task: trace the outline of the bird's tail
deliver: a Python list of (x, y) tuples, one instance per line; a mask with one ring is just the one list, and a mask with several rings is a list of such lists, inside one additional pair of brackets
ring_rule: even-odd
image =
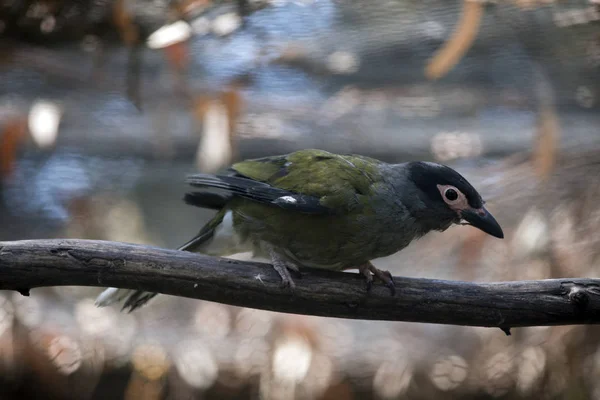
[[(96, 298), (95, 305), (99, 307), (104, 307), (119, 302), (124, 301), (122, 309), (131, 312), (140, 307), (146, 304), (158, 294), (132, 289), (107, 288)], [(222, 219), (222, 212), (220, 212), (208, 223), (204, 227), (196, 236), (176, 250), (194, 252), (201, 248), (203, 245), (213, 237), (215, 229), (220, 223)]]

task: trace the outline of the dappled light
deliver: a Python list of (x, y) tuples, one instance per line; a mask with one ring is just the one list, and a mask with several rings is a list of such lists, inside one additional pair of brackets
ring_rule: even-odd
[[(316, 148), (343, 154), (355, 153), (393, 163), (421, 160), (448, 164), (475, 186), (504, 230), (505, 240), (495, 239), (471, 226), (456, 226), (421, 237), (397, 254), (373, 260), (373, 265), (397, 276), (473, 281), (477, 282), (600, 277), (600, 4), (594, 0), (538, 0), (474, 1), (195, 0), (159, 1), (135, 0), (0, 0), (0, 241), (51, 238), (99, 239), (176, 249), (193, 237), (216, 212), (184, 204), (186, 174), (222, 172), (238, 161)], [(97, 287), (59, 286), (33, 289), (28, 297), (8, 291), (0, 293), (0, 390), (2, 399), (262, 399), (266, 400), (443, 399), (599, 399), (600, 345), (598, 328), (592, 325), (514, 328), (510, 337), (497, 328), (354, 320), (286, 314), (163, 295), (130, 314), (119, 304), (96, 307)], [(97, 286), (107, 286), (104, 275), (97, 274)], [(239, 296), (233, 283), (227, 289), (231, 298)], [(249, 259), (248, 252), (234, 258)]]

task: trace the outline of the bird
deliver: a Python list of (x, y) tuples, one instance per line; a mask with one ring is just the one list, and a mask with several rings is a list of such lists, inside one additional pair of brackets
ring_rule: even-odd
[[(318, 149), (305, 149), (286, 154), (239, 161), (219, 174), (192, 174), (185, 179), (195, 190), (185, 194), (184, 200), (187, 204), (218, 211), (192, 239), (177, 249), (213, 256), (226, 256), (249, 251), (256, 257), (267, 258), (281, 278), (281, 286), (294, 292), (295, 283), (290, 272), (298, 273), (303, 266), (338, 271), (357, 269), (366, 281), (367, 293), (371, 290), (374, 277), (381, 281), (394, 296), (396, 291), (392, 275), (375, 267), (371, 261), (397, 252), (431, 231), (444, 231), (454, 224), (471, 225), (492, 236), (502, 239), (504, 234), (500, 225), (484, 205), (484, 201), (478, 192), (463, 176), (449, 166), (427, 161), (414, 161), (392, 164), (358, 154), (341, 155)], [(97, 297), (95, 305), (104, 306), (123, 301), (122, 309), (132, 311), (145, 304), (158, 294), (129, 289), (108, 288)]]

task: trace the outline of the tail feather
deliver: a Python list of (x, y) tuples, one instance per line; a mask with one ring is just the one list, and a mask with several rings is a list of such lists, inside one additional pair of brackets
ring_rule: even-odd
[(230, 200), (231, 196), (224, 195), (210, 192), (191, 192), (185, 194), (184, 200), (186, 204), (204, 208), (219, 210), (225, 207), (226, 203)]
[[(131, 312), (146, 304), (158, 294), (132, 289), (107, 288), (96, 298), (95, 305), (99, 307), (104, 307), (124, 300), (122, 311), (127, 310)], [(221, 222), (218, 218), (219, 213), (215, 218), (205, 225), (198, 235), (177, 249), (181, 251), (195, 251), (213, 237), (215, 228)]]
[(130, 290), (125, 289), (113, 288), (107, 288), (97, 297), (95, 301), (95, 305), (99, 307), (104, 307), (120, 301), (126, 298)]

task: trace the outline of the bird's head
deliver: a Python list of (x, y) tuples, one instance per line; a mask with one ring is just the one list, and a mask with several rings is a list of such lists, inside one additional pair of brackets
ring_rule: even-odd
[(460, 224), (469, 224), (497, 238), (503, 238), (504, 234), (500, 226), (493, 216), (488, 212), (480, 195), (466, 179), (453, 169), (443, 165), (429, 162), (412, 162), (408, 165), (408, 178), (416, 185), (418, 202), (424, 206), (419, 213), (419, 219), (425, 218), (430, 226), (435, 227), (432, 229), (444, 230), (453, 223)]

